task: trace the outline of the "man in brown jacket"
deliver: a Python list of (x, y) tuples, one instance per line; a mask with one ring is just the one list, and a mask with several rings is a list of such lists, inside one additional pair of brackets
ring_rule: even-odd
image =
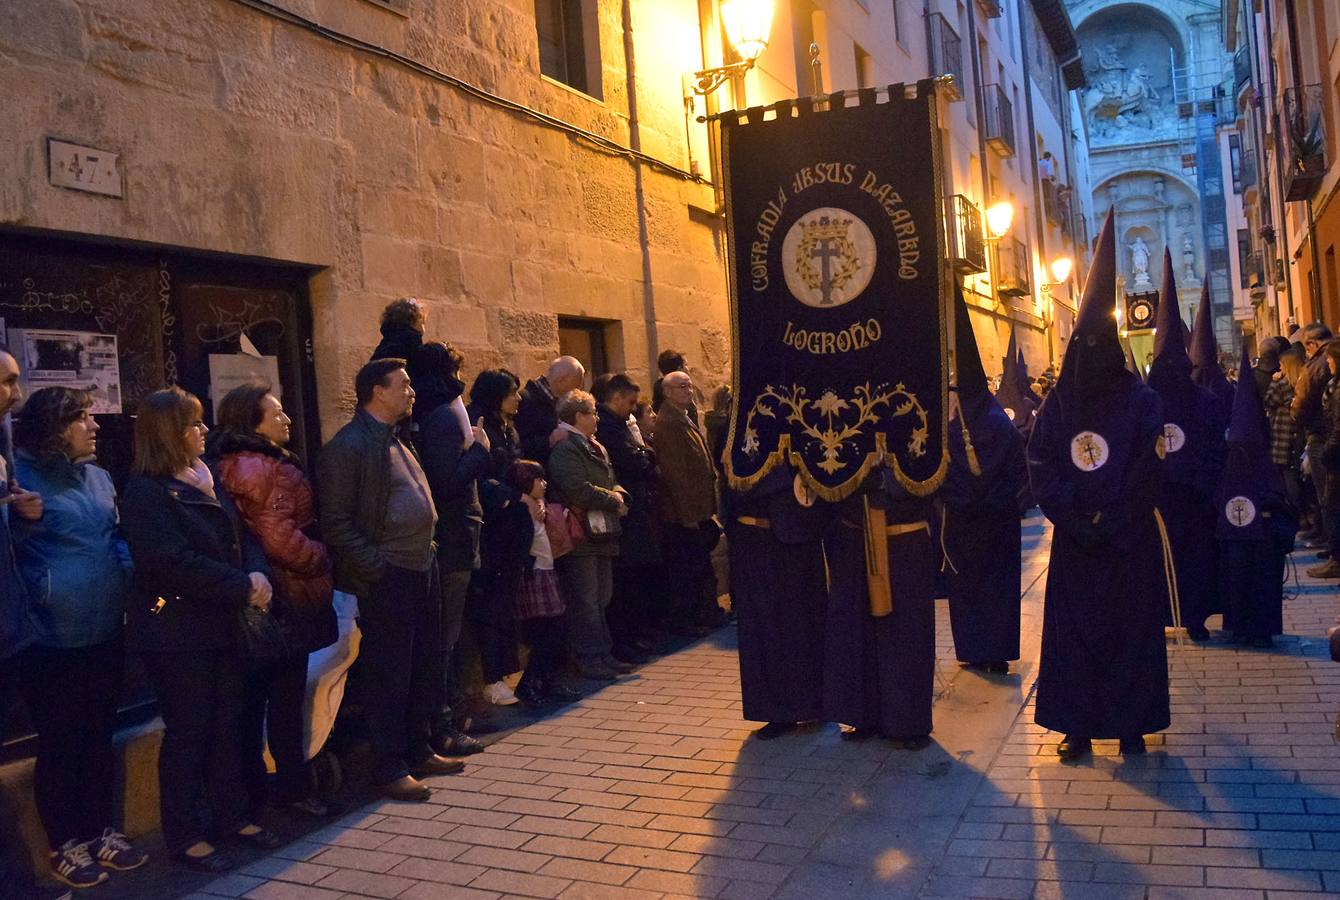
[(1324, 323), (1311, 323), (1301, 330), (1302, 343), (1307, 356), (1307, 362), (1295, 386), (1295, 397), (1291, 406), (1292, 417), (1305, 436), (1313, 493), (1305, 499), (1311, 525), (1301, 536), (1306, 544), (1322, 548), (1330, 537), (1325, 530), (1321, 511), (1330, 501), (1327, 490), (1328, 482), (1327, 473), (1322, 457), (1329, 424), (1322, 403), (1326, 385), (1330, 377), (1325, 351), (1326, 345), (1332, 338), (1332, 332)]
[(717, 506), (716, 470), (699, 424), (687, 411), (692, 408), (694, 396), (692, 380), (688, 374), (677, 370), (666, 375), (663, 382), (664, 398), (653, 441), (660, 475), (660, 508), (665, 559), (673, 588), (678, 597), (671, 610), (668, 625), (684, 633), (701, 634), (720, 623), (721, 615), (716, 602), (715, 578), (709, 557), (719, 538), (720, 530), (714, 518)]

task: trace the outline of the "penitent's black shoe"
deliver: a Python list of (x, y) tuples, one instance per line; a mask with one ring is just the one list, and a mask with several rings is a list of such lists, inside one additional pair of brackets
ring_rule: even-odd
[(1119, 751), (1123, 756), (1138, 755), (1142, 755), (1146, 753), (1146, 745), (1143, 736), (1136, 736), (1121, 739), (1119, 743)]
[(1209, 630), (1202, 626), (1196, 627), (1187, 627), (1188, 635), (1192, 641), (1199, 643), (1209, 642), (1210, 636)]
[(769, 722), (755, 731), (754, 736), (759, 740), (765, 741), (774, 739), (794, 730), (797, 726), (796, 723), (784, 722)]
[(1058, 756), (1063, 760), (1074, 761), (1092, 753), (1092, 744), (1088, 738), (1066, 736), (1057, 746)]

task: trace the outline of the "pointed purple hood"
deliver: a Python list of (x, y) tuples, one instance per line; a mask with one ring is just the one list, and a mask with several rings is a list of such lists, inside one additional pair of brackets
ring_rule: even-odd
[(1188, 370), (1191, 363), (1186, 350), (1187, 342), (1185, 326), (1181, 318), (1171, 252), (1165, 247), (1163, 280), (1155, 322), (1156, 331), (1154, 349), (1154, 358), (1170, 357), (1186, 360)]
[(1192, 367), (1191, 378), (1194, 383), (1210, 391), (1220, 402), (1225, 410), (1230, 409), (1233, 403), (1233, 388), (1223, 373), (1218, 361), (1219, 350), (1215, 336), (1211, 306), (1212, 301), (1208, 274), (1203, 284), (1201, 301), (1198, 308), (1192, 333), (1189, 354)]
[(1074, 329), (1062, 365), (1056, 388), (1061, 393), (1088, 397), (1102, 393), (1115, 386), (1125, 374), (1125, 355), (1118, 336), (1115, 314), (1116, 304), (1116, 264), (1114, 215), (1110, 211), (1098, 239), (1092, 265), (1087, 278)]

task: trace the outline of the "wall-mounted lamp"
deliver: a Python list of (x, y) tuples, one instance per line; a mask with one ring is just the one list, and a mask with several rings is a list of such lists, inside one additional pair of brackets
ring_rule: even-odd
[(1014, 214), (1014, 207), (1008, 200), (1001, 200), (987, 207), (985, 213), (987, 229), (986, 238), (988, 242), (999, 241), (1010, 229)]
[(710, 94), (731, 78), (741, 76), (753, 67), (768, 44), (774, 10), (773, 0), (721, 0), (719, 11), (722, 27), (738, 61), (722, 66), (694, 72), (692, 76), (692, 90), (699, 95)]

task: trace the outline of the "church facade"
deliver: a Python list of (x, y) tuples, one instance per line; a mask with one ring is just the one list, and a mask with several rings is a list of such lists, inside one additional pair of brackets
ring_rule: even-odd
[[(1218, 339), (1222, 348), (1233, 344), (1235, 306), (1239, 307), (1235, 247), (1230, 235), (1230, 208), (1241, 209), (1225, 189), (1228, 179), (1221, 151), (1233, 126), (1233, 106), (1227, 95), (1229, 67), (1219, 34), (1219, 5), (1193, 0), (1123, 3), (1106, 0), (1082, 0), (1068, 4), (1082, 52), (1088, 84), (1081, 101), (1088, 146), (1093, 212), (1099, 222), (1111, 210), (1115, 212), (1120, 282), (1126, 295), (1139, 295), (1159, 290), (1165, 247), (1172, 255), (1183, 319), (1189, 323), (1200, 299), (1202, 280), (1209, 275)], [(1138, 357), (1152, 340), (1140, 322), (1122, 322), (1133, 335)]]

